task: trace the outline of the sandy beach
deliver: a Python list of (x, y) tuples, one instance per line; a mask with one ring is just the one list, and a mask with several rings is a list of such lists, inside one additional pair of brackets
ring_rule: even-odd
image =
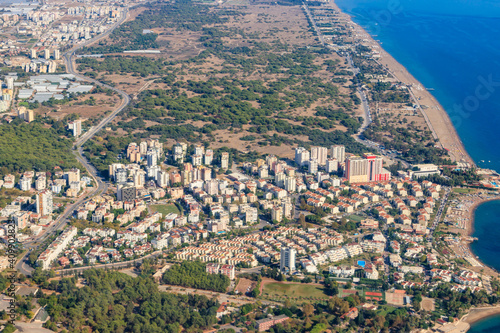
[(420, 106), (420, 109), (430, 129), (438, 138), (443, 148), (448, 149), (451, 159), (458, 162), (467, 162), (474, 166), (474, 163), (466, 151), (448, 115), (444, 109), (429, 91), (424, 88), (422, 84), (418, 81), (408, 72), (406, 68), (396, 61), (391, 55), (381, 48), (380, 49), (381, 57), (378, 62), (387, 67), (394, 77), (411, 88), (410, 90), (416, 101)]
[(493, 307), (475, 308), (470, 310), (469, 314), (468, 314), (461, 320), (469, 324), (472, 324), (482, 319), (495, 315), (500, 314), (500, 306), (495, 306), (497, 307)]
[(370, 43), (373, 48), (380, 53), (380, 58), (376, 61), (386, 67), (393, 76), (397, 80), (409, 87), (409, 91), (416, 103), (429, 128), (438, 139), (442, 148), (448, 149), (451, 160), (459, 162), (467, 162), (474, 167), (474, 162), (465, 149), (448, 115), (444, 109), (434, 97), (414, 76), (410, 74), (406, 68), (397, 61), (387, 52), (383, 48), (369, 33), (353, 21), (349, 14), (343, 13), (337, 5), (332, 2), (330, 4), (351, 22), (359, 34)]
[[(465, 232), (466, 232), (466, 235), (471, 236), (474, 232), (474, 215), (477, 208), (482, 204), (489, 201), (499, 200), (498, 196), (497, 198), (485, 199), (478, 200), (470, 207), (469, 212), (468, 221)], [(499, 278), (499, 273), (495, 270), (484, 264), (479, 258), (475, 257), (476, 261), (483, 265), (484, 273), (485, 274)], [(473, 255), (475, 254), (472, 251), (469, 242), (467, 246), (468, 251)]]
[[(376, 40), (360, 26), (353, 22), (351, 17), (347, 14), (342, 12), (334, 2), (330, 4), (344, 15), (346, 19), (350, 20), (355, 28), (358, 35), (363, 35), (363, 39), (366, 39), (376, 51), (380, 52), (380, 58), (376, 60), (381, 65), (385, 66), (395, 79), (409, 87), (409, 91), (417, 105), (429, 128), (435, 137), (437, 137), (441, 146), (449, 151), (450, 157), (453, 161), (469, 163), (472, 167), (476, 165), (465, 149), (448, 115), (444, 109), (432, 94), (412, 75), (409, 72), (405, 67), (398, 62), (386, 51), (382, 47)], [(500, 306), (493, 307), (475, 308), (470, 310), (459, 322), (454, 324), (456, 332), (464, 332), (468, 330), (471, 324), (487, 317), (500, 314)], [(470, 237), (474, 231), (474, 218), (475, 210), (482, 204), (488, 201), (499, 200), (499, 197), (493, 198), (485, 198), (478, 197), (473, 199), (467, 210), (465, 229), (462, 229), (459, 233), (464, 237)], [(470, 246), (470, 242), (466, 242), (465, 246), (469, 252), (481, 266), (474, 266), (473, 270), (486, 275), (497, 277), (499, 276), (498, 272), (485, 265), (472, 252)]]

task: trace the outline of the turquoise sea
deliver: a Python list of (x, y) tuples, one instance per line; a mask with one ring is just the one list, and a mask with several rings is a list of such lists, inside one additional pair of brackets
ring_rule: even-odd
[(484, 319), (473, 324), (471, 328), (467, 333), (487, 333), (500, 332), (500, 316), (496, 315), (498, 316), (492, 316)]
[[(480, 167), (500, 170), (500, 37), (500, 0), (335, 0), (338, 6), (353, 17), (354, 21), (364, 27), (374, 38), (382, 43), (382, 47), (387, 51), (427, 88), (434, 88), (431, 92), (446, 110), (469, 154)], [(472, 251), (486, 264), (500, 271), (500, 200), (483, 204), (475, 212), (475, 235), (480, 240), (472, 244)], [(472, 332), (500, 332), (500, 315), (474, 325)]]

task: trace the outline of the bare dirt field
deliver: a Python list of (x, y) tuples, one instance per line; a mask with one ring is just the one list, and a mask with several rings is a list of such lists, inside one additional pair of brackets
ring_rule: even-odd
[(241, 294), (244, 295), (248, 292), (254, 289), (256, 285), (256, 282), (245, 278), (240, 278), (238, 284), (235, 288), (235, 291), (237, 291)]
[(396, 290), (396, 291), (392, 293), (388, 292), (385, 293), (387, 303), (392, 305), (403, 306), (404, 306), (404, 296), (406, 296), (406, 294), (404, 290)]
[(423, 297), (421, 303), (421, 309), (425, 311), (429, 311), (430, 312), (435, 310), (435, 308), (434, 299), (425, 297)]
[[(47, 115), (61, 121), (66, 115), (77, 113), (81, 118), (86, 119), (98, 117), (105, 113), (114, 109), (120, 102), (120, 98), (116, 95), (108, 96), (102, 92), (97, 94), (90, 94), (79, 97), (77, 101), (72, 101), (68, 103), (60, 105), (55, 105), (54, 107), (42, 106), (35, 110), (35, 113), (41, 115)], [(91, 105), (85, 104), (85, 101), (89, 100), (92, 96), (95, 100), (95, 105)]]

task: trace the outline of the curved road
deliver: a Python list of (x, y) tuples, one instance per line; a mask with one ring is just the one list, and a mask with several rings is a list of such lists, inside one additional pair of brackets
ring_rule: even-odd
[(74, 203), (67, 208), (45, 232), (42, 236), (36, 239), (23, 243), (24, 248), (28, 250), (22, 258), (16, 263), (16, 270), (20, 273), (29, 276), (34, 269), (27, 264), (27, 259), (32, 249), (36, 249), (51, 235), (57, 230), (62, 228), (67, 224), (75, 209), (88, 199), (107, 191), (108, 186), (102, 177), (100, 177), (97, 170), (87, 159), (83, 154), (83, 150), (82, 146), (104, 127), (109, 123), (127, 106), (130, 101), (130, 97), (125, 92), (98, 81), (81, 75), (77, 73), (74, 67), (74, 60), (75, 52), (81, 48), (89, 45), (109, 35), (112, 31), (126, 20), (128, 11), (126, 10), (122, 13), (122, 17), (109, 29), (104, 33), (73, 47), (63, 55), (67, 72), (83, 80), (91, 82), (106, 89), (110, 89), (117, 93), (121, 96), (121, 102), (118, 108), (104, 118), (98, 125), (93, 127), (88, 131), (74, 143), (73, 153), (79, 162), (83, 165), (94, 180), (97, 185), (95, 189), (83, 196), (78, 198)]

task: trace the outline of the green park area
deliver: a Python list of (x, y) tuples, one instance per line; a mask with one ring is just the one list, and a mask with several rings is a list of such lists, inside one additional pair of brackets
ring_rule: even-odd
[(346, 217), (348, 218), (346, 219), (348, 219), (354, 222), (360, 222), (365, 219), (367, 218), (365, 217), (364, 217), (357, 215), (350, 215)]
[(150, 208), (152, 212), (157, 212), (161, 213), (163, 217), (171, 213), (174, 213), (180, 215), (179, 209), (178, 209), (176, 205), (172, 204), (163, 204), (159, 205), (151, 205)]
[(299, 283), (295, 284), (274, 283), (270, 283), (264, 285), (262, 296), (266, 298), (273, 299), (279, 299), (283, 298), (296, 299), (323, 300), (330, 298), (323, 292), (323, 287), (318, 285), (304, 284)]
[(454, 187), (453, 192), (461, 194), (467, 194), (472, 193), (476, 191), (475, 189), (467, 188), (455, 188)]

